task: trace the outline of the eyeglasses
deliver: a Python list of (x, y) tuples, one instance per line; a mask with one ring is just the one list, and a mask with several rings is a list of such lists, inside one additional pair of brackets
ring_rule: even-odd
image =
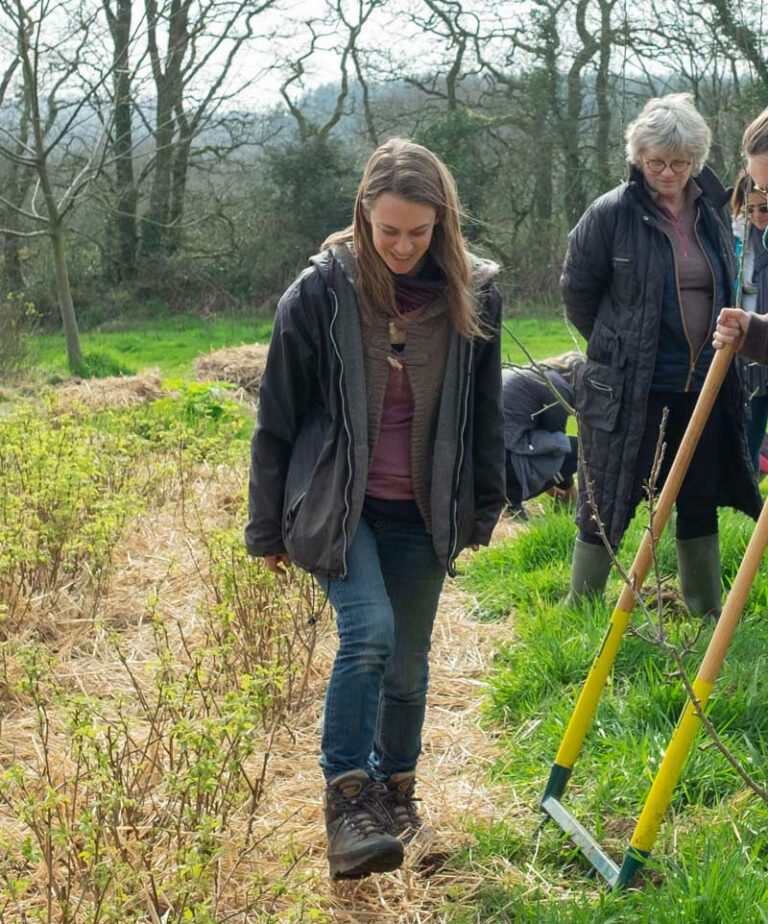
[(681, 175), (685, 173), (691, 165), (691, 161), (682, 159), (676, 159), (668, 163), (661, 159), (654, 158), (644, 161), (644, 164), (652, 174), (657, 175), (662, 173), (668, 165), (675, 175)]
[(768, 214), (768, 204), (761, 204), (759, 205), (747, 205), (746, 210), (747, 214), (751, 214), (756, 211), (763, 215)]

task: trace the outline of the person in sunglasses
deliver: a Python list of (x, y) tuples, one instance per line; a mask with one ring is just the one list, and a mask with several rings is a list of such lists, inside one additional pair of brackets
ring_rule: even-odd
[[(714, 349), (721, 349), (730, 344), (736, 344), (742, 357), (761, 363), (768, 363), (768, 316), (765, 312), (766, 306), (762, 303), (763, 291), (759, 286), (756, 295), (757, 312), (736, 308), (724, 308), (720, 313), (713, 339)], [(746, 171), (752, 182), (750, 187), (754, 203), (768, 206), (768, 108), (766, 108), (746, 128), (742, 138), (742, 152), (746, 159)], [(762, 218), (764, 213), (758, 212), (758, 218)]]
[[(743, 265), (737, 276), (736, 303), (739, 297), (739, 287), (743, 288), (740, 305), (746, 312), (768, 313), (768, 251), (763, 240), (768, 224), (768, 203), (765, 195), (753, 189), (753, 182), (747, 171), (741, 171), (736, 181), (731, 199), (734, 235), (736, 239), (736, 253)], [(760, 470), (760, 452), (768, 421), (768, 369), (759, 363), (745, 362), (744, 367), (744, 378), (750, 397), (750, 418), (748, 426), (748, 439), (750, 455), (756, 472)]]
[[(587, 360), (574, 385), (583, 463), (579, 473), (578, 535), (574, 550), (569, 603), (603, 592), (612, 559), (600, 533), (599, 520), (610, 548), (617, 548), (637, 506), (646, 492), (666, 408), (665, 448), (657, 491), (668, 473), (713, 358), (712, 336), (720, 309), (731, 304), (736, 265), (727, 192), (706, 164), (712, 133), (688, 94), (679, 93), (649, 100), (625, 133), (629, 179), (591, 204), (570, 234), (561, 283), (567, 317), (587, 340)], [(757, 518), (761, 504), (747, 443), (742, 381), (735, 363), (730, 369), (695, 452), (677, 499), (676, 540), (680, 585), (690, 612), (717, 617), (721, 608), (718, 506), (729, 505)]]

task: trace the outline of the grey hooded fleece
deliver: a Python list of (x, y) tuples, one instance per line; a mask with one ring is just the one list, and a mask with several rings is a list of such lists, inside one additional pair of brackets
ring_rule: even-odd
[[(339, 578), (346, 577), (346, 553), (361, 516), (369, 463), (365, 377), (358, 302), (353, 284), (333, 250), (311, 257), (310, 265), (289, 288), (278, 305), (266, 366), (260, 385), (258, 420), (252, 441), (248, 521), (244, 535), (249, 554), (261, 556), (287, 551), (294, 563), (317, 575)], [(433, 443), (430, 504), (433, 543), (440, 562), (453, 575), (456, 555), (469, 544), (487, 544), (505, 501), (504, 454), (499, 331), (501, 298), (492, 280), (498, 269), (494, 263), (473, 259), (473, 284), (478, 296), (481, 326), (492, 333), (488, 340), (468, 340), (452, 329)]]

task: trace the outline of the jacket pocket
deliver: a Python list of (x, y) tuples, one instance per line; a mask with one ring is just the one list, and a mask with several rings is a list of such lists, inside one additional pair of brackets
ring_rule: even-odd
[(289, 535), (296, 520), (299, 510), (307, 492), (305, 488), (287, 507), (284, 516), (284, 531), (285, 535)]
[(625, 363), (619, 335), (598, 317), (595, 324), (587, 345), (587, 358), (599, 364), (619, 369), (623, 367)]
[(612, 277), (612, 293), (617, 302), (623, 305), (632, 305), (638, 296), (638, 288), (636, 280), (634, 259), (631, 255), (615, 254), (612, 259), (613, 268)]
[(588, 359), (576, 377), (575, 406), (580, 422), (593, 429), (611, 432), (616, 428), (621, 407), (624, 384), (624, 376), (621, 370)]

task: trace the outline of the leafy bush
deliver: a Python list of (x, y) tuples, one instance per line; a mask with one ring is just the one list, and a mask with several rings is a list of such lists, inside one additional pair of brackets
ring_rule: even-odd
[[(216, 386), (192, 384), (175, 395), (142, 407), (114, 408), (92, 415), (84, 408), (63, 414), (55, 406), (24, 406), (0, 423), (0, 592), (6, 604), (0, 662), (0, 691), (7, 708), (25, 709), (23, 740), (5, 735), (0, 743), (0, 803), (6, 824), (0, 835), (0, 917), (108, 924), (145, 920), (188, 921), (211, 924), (236, 916), (256, 920), (262, 905), (263, 858), (257, 833), (274, 737), (307, 698), (322, 596), (308, 575), (295, 571), (282, 581), (245, 553), (240, 528), (210, 527), (221, 512), (209, 498), (206, 479), (229, 474), (228, 463), (236, 461), (241, 486), (246, 448), (237, 439), (245, 423), (241, 408)], [(123, 624), (99, 619), (95, 581), (103, 587), (114, 565), (114, 554), (131, 516), (158, 510), (170, 500), (180, 502), (173, 523), (182, 525), (206, 593), (187, 621), (167, 618), (157, 581), (142, 599), (139, 584), (130, 601), (138, 623), (126, 638)], [(50, 645), (50, 638), (23, 632), (23, 617), (53, 610), (56, 601), (96, 616), (95, 644), (112, 669), (103, 679), (84, 672), (66, 645)], [(228, 497), (233, 517), (238, 500)]]
[[(145, 616), (152, 638), (138, 660), (114, 632), (109, 639), (121, 665), (109, 693), (98, 696), (70, 687), (58, 679), (55, 660), (42, 646), (29, 644), (15, 650), (16, 679), (0, 676), (4, 688), (31, 701), (35, 721), (30, 724), (36, 758), (6, 759), (0, 777), (0, 802), (15, 820), (15, 837), (3, 840), (4, 866), (0, 868), (0, 898), (6, 907), (44, 908), (48, 895), (61, 922), (115, 922), (161, 919), (215, 924), (234, 908), (249, 919), (261, 900), (256, 882), (261, 864), (252, 829), (260, 810), (274, 733), (290, 709), (299, 708), (309, 675), (317, 612), (306, 574), (296, 573), (280, 582), (259, 562), (244, 563), (236, 553), (233, 533), (215, 538), (214, 585), (220, 600), (203, 608), (203, 637), (164, 622), (155, 610), (157, 598), (150, 596)], [(249, 572), (240, 590), (240, 567)], [(265, 607), (244, 612), (242, 605)], [(14, 869), (12, 879), (2, 869)]]
[(24, 293), (8, 292), (4, 298), (0, 298), (0, 329), (2, 333), (0, 340), (0, 377), (13, 375), (22, 368), (27, 355), (28, 337), (37, 315), (36, 307), (26, 299)]
[(105, 350), (84, 352), (82, 362), (73, 372), (81, 378), (103, 378), (124, 375), (134, 375), (137, 371)]
[(65, 588), (71, 597), (74, 590), (81, 595), (83, 610), (91, 613), (105, 582), (112, 556), (128, 518), (139, 509), (139, 494), (133, 459), (138, 450), (137, 441), (129, 434), (99, 432), (70, 414), (52, 419), (26, 406), (8, 418), (0, 419), (0, 533), (4, 537), (0, 549), (0, 612), (4, 620), (3, 633), (20, 624), (33, 600), (42, 611), (54, 607)]

